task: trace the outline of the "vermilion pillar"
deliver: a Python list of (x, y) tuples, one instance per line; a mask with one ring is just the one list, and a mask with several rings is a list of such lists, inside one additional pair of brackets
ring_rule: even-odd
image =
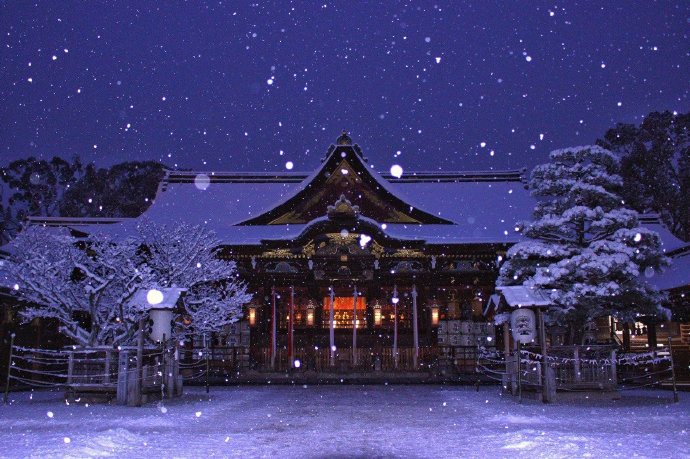
[(293, 336), (294, 328), (293, 324), (294, 320), (294, 286), (290, 286), (290, 294), (289, 317), (289, 325), (288, 348), (288, 357), (290, 364), (290, 368), (294, 367), (293, 342)]

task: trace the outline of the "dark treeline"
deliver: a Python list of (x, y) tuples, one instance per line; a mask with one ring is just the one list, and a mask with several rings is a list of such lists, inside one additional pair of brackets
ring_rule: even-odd
[(640, 126), (629, 124), (620, 124), (607, 131), (603, 139), (598, 140), (597, 144), (618, 154), (621, 160), (621, 173), (625, 183), (621, 194), (627, 205), (639, 212), (655, 212), (659, 214), (666, 225), (677, 237), (686, 241), (690, 240), (690, 114), (674, 114), (667, 111), (662, 113), (652, 112), (645, 118)]
[(158, 184), (165, 172), (165, 167), (154, 161), (121, 163), (108, 168), (98, 168), (91, 164), (83, 165), (77, 157), (69, 161), (56, 157), (50, 160), (41, 160), (31, 157), (26, 159), (17, 160), (0, 169), (0, 245), (7, 242), (18, 233), (28, 216), (103, 217), (136, 217), (146, 210), (155, 196)]

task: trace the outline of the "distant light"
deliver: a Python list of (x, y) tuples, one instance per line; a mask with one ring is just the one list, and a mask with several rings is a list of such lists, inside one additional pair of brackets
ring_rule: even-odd
[(525, 58), (525, 59), (527, 62), (531, 62), (532, 60), (531, 56), (527, 55)]
[(292, 161), (287, 161), (285, 164), (286, 169), (291, 170), (293, 169), (294, 165)]
[(441, 57), (436, 57), (435, 60), (438, 65), (441, 61)]
[(399, 165), (396, 164), (392, 166), (391, 165), (390, 172), (393, 177), (400, 178), (403, 174), (403, 168)]
[(14, 291), (19, 290), (19, 285), (15, 283), (13, 286), (13, 289), (16, 290)]
[(301, 364), (301, 361), (299, 360), (295, 360), (294, 363), (294, 367), (296, 368), (300, 368)]
[(154, 305), (160, 304), (163, 300), (164, 299), (163, 295), (161, 291), (154, 289), (152, 289), (148, 291), (147, 296), (147, 300), (149, 304)]
[(642, 236), (641, 233), (636, 233), (634, 237), (634, 241), (636, 242), (640, 242), (642, 240)]
[(270, 79), (267, 79), (266, 83), (268, 84), (266, 85), (273, 85), (274, 81), (272, 78), (268, 78)]

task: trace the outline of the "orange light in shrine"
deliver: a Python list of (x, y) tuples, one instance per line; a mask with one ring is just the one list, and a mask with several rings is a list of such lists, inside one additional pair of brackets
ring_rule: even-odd
[(256, 323), (256, 307), (251, 305), (248, 309), (249, 326), (254, 327)]
[(378, 301), (378, 299), (373, 306), (374, 318), (374, 326), (381, 326), (382, 318), (382, 308)]
[(306, 317), (307, 322), (307, 326), (313, 326), (314, 324), (314, 312), (315, 306), (312, 300), (310, 299), (306, 307), (307, 316)]
[(431, 317), (431, 323), (433, 327), (438, 327), (439, 321), (439, 307), (438, 303), (435, 302), (430, 305)]

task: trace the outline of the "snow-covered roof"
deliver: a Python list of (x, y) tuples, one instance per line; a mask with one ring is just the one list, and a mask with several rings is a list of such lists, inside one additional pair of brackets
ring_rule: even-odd
[(512, 307), (544, 307), (549, 306), (553, 303), (546, 291), (539, 289), (522, 286), (497, 286), (496, 288), (503, 296), (507, 304)]
[[(489, 242), (514, 243), (521, 239), (515, 228), (515, 222), (530, 219), (534, 200), (521, 182), (519, 174), (513, 171), (510, 175), (492, 172), (472, 173), (473, 179), (468, 179), (465, 173), (444, 173), (444, 182), (432, 175), (410, 174), (411, 180), (392, 179), (393, 184), (378, 176), (378, 180), (386, 181), (386, 190), (428, 213), (449, 221), (454, 224), (387, 224), (385, 231), (395, 238), (422, 240), (432, 243), (482, 243)], [(233, 174), (228, 173), (209, 175), (211, 181), (206, 188), (196, 186), (193, 180), (177, 181), (173, 172), (171, 181), (162, 186), (153, 204), (141, 217), (162, 224), (173, 225), (180, 221), (202, 225), (213, 231), (222, 242), (229, 245), (248, 244), (259, 244), (262, 239), (291, 239), (300, 234), (306, 225), (300, 224), (274, 225), (237, 225), (260, 215), (297, 194), (309, 182), (310, 177), (299, 183), (294, 183), (294, 175), (286, 176), (286, 182), (274, 181), (232, 181)], [(110, 225), (99, 225), (94, 231), (124, 237), (136, 228), (137, 218)], [(80, 224), (78, 230), (89, 231)]]
[[(159, 224), (174, 225), (181, 221), (205, 227), (213, 231), (221, 242), (228, 245), (258, 245), (264, 240), (295, 239), (310, 223), (266, 224), (281, 206), (311, 198), (315, 180), (327, 177), (341, 158), (348, 160), (363, 180), (369, 180), (385, 199), (395, 200), (398, 211), (427, 215), (426, 223), (388, 223), (383, 230), (393, 238), (423, 241), (429, 244), (515, 243), (523, 238), (515, 229), (516, 223), (532, 219), (532, 212), (536, 201), (525, 187), (525, 171), (443, 172), (407, 172), (400, 178), (373, 171), (357, 146), (349, 147), (332, 147), (323, 163), (310, 174), (302, 172), (168, 172), (151, 207), (139, 219), (126, 219), (119, 222), (115, 219), (58, 219), (60, 223), (82, 232), (103, 233), (120, 238), (133, 234), (140, 219), (147, 219)], [(656, 216), (646, 216), (641, 220), (645, 226), (658, 232), (667, 253), (676, 251), (687, 245), (670, 233)], [(351, 199), (353, 205), (363, 204), (367, 196)], [(44, 219), (33, 223), (48, 225), (59, 223)], [(362, 212), (362, 218), (377, 218)]]
[(690, 250), (686, 250), (671, 259), (671, 266), (665, 269), (663, 273), (659, 274), (654, 274), (648, 281), (661, 290), (666, 290), (683, 287), (687, 287), (690, 288)]

